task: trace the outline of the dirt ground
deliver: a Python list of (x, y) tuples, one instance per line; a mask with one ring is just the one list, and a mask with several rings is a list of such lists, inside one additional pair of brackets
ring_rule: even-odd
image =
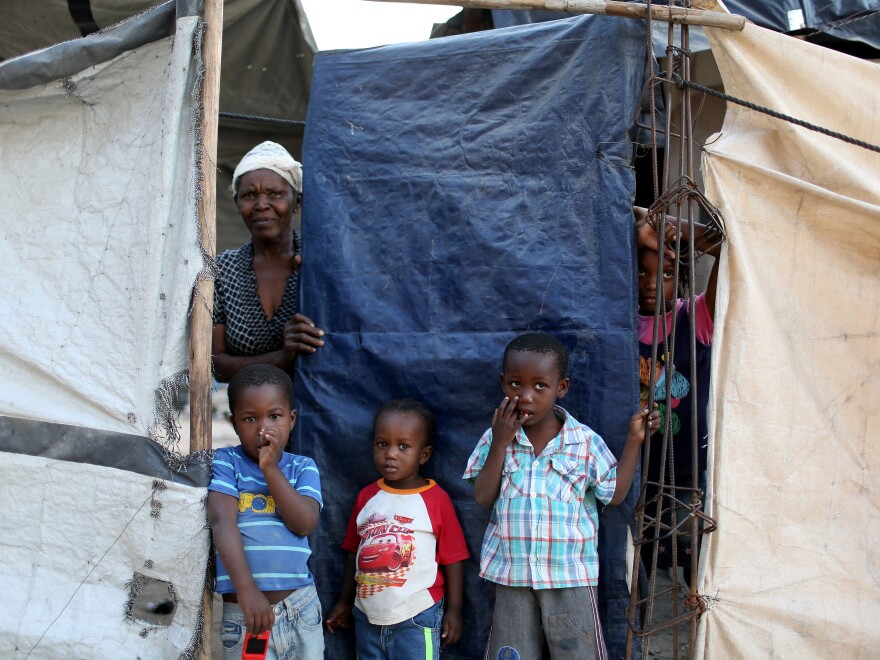
[[(677, 660), (686, 660), (690, 657), (689, 648), (690, 627), (688, 621), (677, 626), (678, 640), (674, 640), (674, 631), (671, 627), (651, 635), (648, 641), (648, 653), (643, 657), (647, 659), (670, 660), (676, 657), (675, 652), (676, 645), (678, 649)], [(659, 595), (655, 600), (652, 621), (655, 626), (673, 619), (673, 593)], [(656, 580), (656, 592), (660, 593), (672, 587), (672, 582), (666, 570), (660, 570)], [(680, 601), (678, 611), (679, 617), (688, 610), (682, 601)], [(686, 596), (686, 587), (680, 592)]]

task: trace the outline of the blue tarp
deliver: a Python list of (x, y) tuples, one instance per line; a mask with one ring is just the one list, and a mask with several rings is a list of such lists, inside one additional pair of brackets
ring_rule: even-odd
[[(822, 35), (826, 34), (844, 41), (860, 42), (876, 50), (880, 48), (880, 7), (876, 0), (829, 0), (817, 3), (812, 0), (725, 0), (725, 5), (730, 13), (743, 16), (757, 25), (779, 32), (795, 32), (806, 34), (809, 41), (819, 41)], [(557, 20), (573, 14), (538, 10), (492, 10), (493, 21), (496, 28)], [(654, 48), (656, 56), (661, 57), (665, 54), (667, 31), (655, 29), (666, 24), (656, 22), (655, 27)], [(691, 49), (696, 51), (709, 49), (701, 28), (691, 30)], [(656, 0), (654, 4), (661, 5), (669, 4), (668, 0)]]
[[(492, 10), (493, 23), (496, 28), (500, 28), (559, 20), (578, 15), (566, 12), (538, 10)], [(652, 34), (654, 57), (661, 58), (665, 57), (668, 37), (668, 24), (656, 21), (652, 25)], [(702, 28), (691, 28), (690, 33), (690, 49), (695, 52), (704, 51), (709, 49), (708, 41), (703, 32)], [(680, 40), (680, 35), (675, 38)], [(679, 30), (678, 25), (675, 30)]]
[(842, 40), (864, 43), (876, 50), (880, 50), (880, 5), (874, 0), (840, 0), (833, 2), (814, 3), (802, 0), (807, 8), (808, 26)]
[[(327, 331), (325, 348), (297, 362), (296, 386), (299, 414), (293, 450), (315, 457), (322, 474), (325, 505), (313, 543), (312, 565), (325, 612), (336, 602), (345, 561), (340, 546), (357, 491), (378, 477), (370, 451), (373, 412), (387, 399), (410, 396), (425, 401), (438, 415), (438, 444), (424, 474), (436, 478), (452, 497), (474, 558), (466, 568), (465, 636), (444, 658), (482, 658), (489, 628), (493, 589), (478, 577), (478, 557), (488, 515), (476, 505), (469, 485), (460, 480), (467, 459), (501, 399), (498, 377), (504, 344), (523, 330), (544, 330), (556, 334), (570, 349), (572, 388), (563, 405), (603, 435), (614, 453), (621, 452), (629, 418), (638, 403), (635, 276), (631, 206), (634, 196), (632, 121), (639, 106), (645, 67), (644, 24), (605, 16), (580, 18), (370, 50), (319, 53), (316, 60), (304, 147), (303, 311)], [(626, 631), (625, 538), (635, 496), (632, 492), (625, 506), (603, 512), (600, 541), (603, 614), (612, 657), (622, 657)], [(327, 636), (327, 658), (353, 657), (350, 636)]]

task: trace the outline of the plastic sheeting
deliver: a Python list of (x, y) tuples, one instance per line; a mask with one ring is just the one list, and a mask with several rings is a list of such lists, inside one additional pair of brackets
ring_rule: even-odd
[(807, 18), (807, 26), (836, 38), (853, 42), (862, 42), (875, 50), (880, 50), (880, 7), (872, 0), (839, 0), (835, 2), (814, 3), (808, 0), (802, 0)]
[[(758, 25), (780, 31), (788, 31), (787, 11), (794, 9), (801, 9), (801, 0), (723, 0), (729, 13), (742, 15)], [(492, 10), (493, 17), (496, 27), (502, 27), (554, 20), (558, 19), (561, 15), (568, 16), (573, 15), (566, 12), (558, 12), (538, 10)], [(671, 3), (666, 0), (660, 0), (654, 5), (667, 5)], [(658, 46), (665, 47), (665, 43), (655, 45), (655, 51)], [(668, 24), (656, 22), (663, 27)], [(663, 54), (662, 50), (658, 55)]]
[[(10, 312), (0, 317), (0, 414), (141, 435), (154, 432), (163, 412), (157, 409), (157, 390), (170, 384), (188, 365), (187, 321), (193, 283), (204, 264), (198, 243), (196, 146), (195, 142), (198, 17), (178, 19), (175, 33), (53, 81), (18, 90), (3, 71), (26, 72), (29, 59), (52, 63), (76, 60), (71, 47), (89, 56), (91, 40), (106, 40), (105, 34), (0, 64), (6, 89), (0, 90), (0, 188), (0, 217), (4, 218), (0, 248), (0, 302)], [(134, 21), (119, 28), (123, 34), (135, 34)], [(138, 19), (151, 22), (157, 11)]]
[[(860, 42), (874, 49), (880, 49), (880, 9), (875, 0), (837, 0), (817, 3), (810, 0), (722, 0), (729, 13), (740, 15), (760, 26), (780, 32), (797, 32), (806, 28), (807, 39), (821, 39), (823, 33), (845, 41)], [(495, 27), (502, 27), (554, 20), (571, 15), (565, 12), (532, 10), (492, 10)], [(665, 56), (667, 24), (660, 22), (654, 22), (654, 53), (659, 58)], [(691, 27), (691, 51), (700, 51), (708, 48), (702, 29)], [(654, 3), (660, 5), (670, 4), (665, 0)]]
[[(880, 643), (880, 553), (875, 532), (880, 524), (880, 455), (874, 431), (880, 423), (876, 400), (880, 385), (880, 178), (880, 155), (729, 103), (722, 133), (707, 141), (703, 165), (708, 197), (722, 209), (729, 238), (719, 283), (710, 408), (714, 409), (710, 458), (713, 468), (709, 509), (719, 528), (706, 539), (700, 592), (710, 596), (711, 611), (702, 621), (698, 651), (707, 658), (755, 657), (770, 658), (875, 657)], [(880, 141), (880, 123), (866, 110), (880, 104), (877, 66), (748, 25), (743, 33), (709, 32), (727, 93), (877, 145)]]
[[(643, 23), (606, 17), (581, 18), (365, 51), (322, 53), (317, 56), (305, 143), (303, 311), (327, 331), (325, 348), (297, 360), (296, 382), (299, 413), (294, 450), (315, 457), (322, 474), (325, 503), (318, 532), (313, 537), (313, 570), (325, 609), (334, 605), (345, 563), (340, 546), (356, 492), (377, 477), (371, 450), (372, 415), (390, 398), (413, 397), (423, 400), (437, 413), (440, 438), (427, 470), (452, 495), (474, 559), (467, 563), (464, 638), (445, 658), (482, 658), (491, 614), (492, 589), (477, 575), (477, 560), (488, 516), (474, 502), (471, 487), (460, 480), (467, 460), (501, 398), (498, 376), (503, 348), (514, 335), (529, 330), (548, 330), (562, 339), (572, 354), (572, 390), (562, 404), (602, 434), (614, 452), (620, 453), (629, 419), (638, 402), (634, 247), (631, 208), (634, 192), (632, 121), (639, 106), (645, 62)], [(622, 656), (626, 630), (625, 543), (635, 493), (622, 508), (609, 507), (602, 516), (600, 546), (603, 610), (612, 657)], [(328, 636), (328, 658), (353, 657), (350, 637)]]
[[(496, 28), (500, 28), (558, 20), (577, 15), (566, 12), (531, 10), (492, 10), (493, 21)], [(656, 21), (652, 23), (652, 46), (655, 57), (659, 59), (665, 57), (668, 38), (668, 23)], [(692, 25), (689, 29), (690, 49), (694, 52), (700, 52), (708, 50), (709, 46), (701, 28)], [(674, 25), (676, 43), (680, 43), (680, 24)]]
[[(0, 320), (0, 496), (6, 505), (0, 520), (0, 658), (108, 658), (124, 653), (137, 658), (194, 658), (201, 640), (202, 599), (210, 546), (204, 504), (209, 467), (204, 454), (183, 461), (144, 436), (169, 418), (173, 389), (188, 363), (187, 319), (194, 282), (204, 263), (198, 240), (196, 159), (200, 21), (170, 2), (101, 35), (66, 43), (0, 64), (0, 237), (0, 300), (5, 311)], [(163, 595), (177, 604), (161, 626), (131, 599), (146, 577), (171, 583)]]
[[(211, 538), (203, 515), (193, 515), (194, 506), (207, 494), (206, 488), (192, 489), (121, 470), (0, 452), (3, 469), (3, 494), (8, 505), (0, 523), (0, 581), (3, 585), (3, 597), (0, 601), (0, 657), (54, 660), (58, 658), (115, 658), (124, 648), (125, 657), (151, 659), (190, 657), (198, 642), (206, 560)], [(151, 625), (148, 621), (124, 617), (135, 573), (171, 582), (178, 605), (169, 626)]]
[[(220, 110), (226, 112), (303, 121), (307, 111), (314, 53), (317, 49), (304, 11), (299, 0), (225, 0), (224, 6), (223, 51), (221, 69)], [(218, 139), (217, 206), (218, 252), (239, 246), (250, 240), (250, 235), (239, 214), (230, 191), (233, 172), (240, 159), (255, 145), (265, 140), (280, 142), (296, 157), (301, 155), (303, 126), (288, 126), (221, 118)]]
[[(730, 13), (744, 16), (755, 24), (775, 31), (786, 32), (794, 30), (798, 27), (790, 27), (789, 20), (790, 12), (801, 10), (803, 15), (803, 4), (811, 5), (811, 0), (722, 0), (727, 9)], [(804, 15), (805, 21), (808, 16)]]
[[(304, 121), (309, 95), (313, 54), (317, 49), (300, 0), (225, 0), (220, 91), (220, 112)], [(156, 4), (159, 0), (39, 0), (4, 0), (0, 12), (0, 58), (10, 58), (69, 39), (68, 47), (77, 48), (77, 37), (99, 28), (103, 30)], [(303, 126), (286, 126), (221, 117), (217, 152), (217, 252), (240, 246), (251, 238), (230, 195), (231, 176), (240, 158), (256, 144), (268, 139), (281, 143), (297, 157), (301, 154)], [(172, 16), (197, 15), (201, 0), (178, 0), (165, 3)], [(119, 42), (118, 27), (109, 33), (90, 35), (91, 51)], [(139, 20), (135, 26), (137, 34), (145, 34), (143, 23)]]
[(5, 0), (3, 7), (4, 19), (0, 28), (0, 58), (10, 58), (55, 44), (79, 38), (92, 31), (109, 27), (157, 4), (154, 0), (89, 0), (72, 3), (67, 0), (42, 0), (38, 4), (27, 0)]
[(0, 417), (0, 451), (41, 457), (48, 459), (87, 463), (96, 466), (110, 467), (187, 485), (205, 487), (209, 484), (212, 474), (211, 458), (209, 452), (197, 452), (183, 456), (146, 437), (102, 431), (81, 427), (8, 417)]

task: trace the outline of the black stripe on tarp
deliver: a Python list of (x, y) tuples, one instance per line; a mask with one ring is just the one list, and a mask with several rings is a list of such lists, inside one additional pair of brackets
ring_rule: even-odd
[(0, 451), (118, 469), (193, 487), (207, 487), (211, 478), (211, 460), (208, 452), (201, 452), (183, 457), (171, 453), (155, 441), (142, 436), (47, 422), (0, 416)]
[(100, 30), (95, 20), (92, 12), (90, 0), (68, 0), (68, 9), (71, 17), (83, 36), (87, 36)]
[(19, 90), (28, 89), (73, 75), (90, 67), (113, 59), (123, 53), (172, 35), (175, 31), (177, 18), (196, 15), (192, 13), (200, 8), (201, 4), (198, 0), (170, 0), (148, 10), (137, 16), (101, 31), (82, 38), (75, 39), (5, 61), (0, 66), (0, 90)]

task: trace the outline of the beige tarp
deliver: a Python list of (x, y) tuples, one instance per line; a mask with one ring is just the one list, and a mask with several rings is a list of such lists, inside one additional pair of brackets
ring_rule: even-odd
[[(876, 658), (880, 643), (880, 408), (880, 155), (731, 104), (722, 131), (706, 148), (703, 164), (708, 196), (723, 211), (729, 235), (719, 289), (711, 396), (713, 438), (710, 513), (718, 521), (718, 531), (707, 538), (699, 591), (714, 599), (701, 627), (698, 651), (707, 658)], [(709, 36), (728, 93), (875, 144), (880, 144), (880, 67), (750, 25), (743, 33), (714, 32)]]

